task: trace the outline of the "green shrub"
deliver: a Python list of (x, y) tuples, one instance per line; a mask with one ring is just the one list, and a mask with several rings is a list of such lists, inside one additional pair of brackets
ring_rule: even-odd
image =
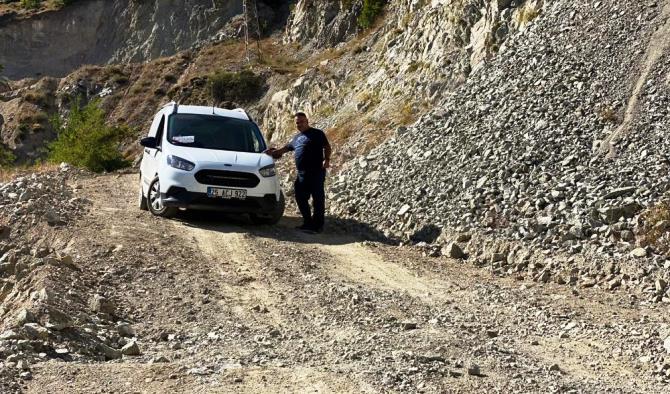
[(42, 1), (40, 0), (22, 0), (20, 1), (21, 7), (22, 7), (26, 9), (35, 9), (40, 7)]
[(111, 171), (128, 166), (130, 163), (122, 157), (119, 148), (122, 141), (131, 135), (130, 129), (126, 127), (110, 126), (105, 123), (105, 115), (98, 100), (92, 101), (81, 109), (77, 99), (71, 109), (70, 115), (66, 121), (58, 117), (54, 118), (51, 123), (58, 134), (57, 139), (48, 145), (48, 160), (55, 163), (66, 162), (79, 167), (83, 167), (96, 172)]
[(7, 147), (0, 143), (0, 168), (5, 167), (11, 166), (14, 162), (15, 161), (15, 157), (11, 150)]
[(219, 102), (224, 101), (239, 101), (243, 102), (252, 100), (261, 96), (264, 86), (264, 81), (262, 77), (248, 70), (244, 70), (240, 72), (232, 72), (220, 71), (210, 76), (209, 81), (213, 99)]
[(360, 14), (357, 19), (358, 25), (363, 29), (367, 29), (372, 26), (376, 19), (381, 13), (385, 4), (386, 4), (386, 0), (364, 0), (362, 9)]

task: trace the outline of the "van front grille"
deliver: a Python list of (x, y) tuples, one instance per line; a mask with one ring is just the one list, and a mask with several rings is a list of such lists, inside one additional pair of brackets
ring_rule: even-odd
[(200, 184), (211, 185), (233, 187), (251, 188), (256, 187), (260, 182), (260, 180), (254, 173), (219, 170), (201, 170), (194, 175), (196, 179)]

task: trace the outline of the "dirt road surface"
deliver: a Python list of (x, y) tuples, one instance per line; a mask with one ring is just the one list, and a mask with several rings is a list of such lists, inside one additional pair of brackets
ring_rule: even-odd
[(136, 209), (136, 174), (89, 177), (80, 181), (79, 193), (92, 201), (92, 211), (71, 230), (71, 248), (81, 261), (88, 261), (86, 270), (96, 276), (92, 286), (115, 302), (117, 319), (128, 321), (135, 331), (141, 355), (110, 361), (71, 362), (52, 360), (33, 365), (33, 379), (24, 383), (26, 393), (121, 393), (412, 392), (640, 392), (659, 393), (668, 389), (650, 367), (650, 359), (659, 355), (656, 331), (668, 323), (667, 309), (642, 305), (624, 294), (491, 277), (489, 272), (452, 259), (425, 257), (416, 249), (362, 241), (355, 236), (328, 229), (324, 234), (310, 235), (293, 230), (299, 220), (290, 214), (277, 226), (254, 226), (243, 218), (187, 212), (172, 220), (159, 219)]

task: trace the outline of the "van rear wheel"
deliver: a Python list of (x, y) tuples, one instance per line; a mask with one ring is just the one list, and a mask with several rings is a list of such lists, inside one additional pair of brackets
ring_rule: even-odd
[(148, 202), (148, 208), (151, 213), (156, 216), (167, 218), (173, 217), (177, 213), (178, 209), (174, 207), (165, 207), (162, 203), (160, 192), (160, 185), (159, 178), (155, 177), (152, 181), (149, 187), (147, 202)]

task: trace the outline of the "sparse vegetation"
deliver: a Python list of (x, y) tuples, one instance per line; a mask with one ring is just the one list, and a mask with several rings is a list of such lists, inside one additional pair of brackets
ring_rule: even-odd
[(402, 107), (399, 112), (399, 122), (404, 125), (408, 125), (412, 123), (416, 120), (416, 116), (415, 111), (412, 104), (411, 103), (407, 103), (402, 106)]
[(40, 7), (42, 2), (41, 0), (21, 0), (20, 3), (21, 7), (25, 8), (26, 9), (35, 9)]
[(364, 0), (362, 10), (360, 15), (358, 16), (357, 21), (358, 25), (363, 29), (367, 29), (371, 27), (379, 15), (381, 14), (386, 3), (386, 0)]
[(599, 116), (602, 122), (609, 123), (614, 123), (618, 122), (618, 117), (615, 110), (613, 108), (609, 107), (605, 107), (600, 111)]
[(9, 148), (4, 145), (5, 144), (0, 143), (0, 168), (5, 168), (10, 166), (14, 163), (15, 159), (15, 157)]
[(670, 200), (665, 200), (650, 208), (641, 215), (642, 221), (642, 225), (638, 233), (640, 245), (644, 247), (649, 246), (653, 248), (658, 253), (670, 256)]
[(72, 106), (70, 114), (66, 121), (60, 118), (54, 118), (52, 122), (54, 130), (58, 133), (58, 138), (49, 145), (48, 160), (55, 163), (66, 162), (79, 167), (83, 167), (96, 172), (110, 171), (128, 166), (129, 162), (123, 158), (119, 150), (120, 143), (131, 134), (129, 127), (110, 126), (105, 123), (105, 115), (98, 101), (92, 101), (81, 109), (77, 99)]
[(47, 97), (43, 92), (31, 91), (24, 96), (25, 101), (29, 102), (36, 105), (40, 107), (45, 107), (47, 104)]
[(220, 71), (210, 76), (209, 81), (212, 97), (215, 100), (219, 102), (226, 101), (235, 101), (246, 102), (259, 97), (262, 93), (264, 85), (264, 81), (262, 77), (248, 70), (244, 70), (239, 72), (232, 72)]
[(535, 19), (540, 15), (540, 10), (536, 9), (535, 7), (530, 5), (525, 5), (527, 6), (522, 7), (520, 11), (519, 10), (519, 15), (518, 19), (521, 26), (525, 25), (529, 23)]
[(324, 117), (328, 117), (334, 114), (335, 113), (335, 109), (332, 105), (328, 104), (327, 104), (323, 106), (322, 106), (319, 111), (319, 114)]

